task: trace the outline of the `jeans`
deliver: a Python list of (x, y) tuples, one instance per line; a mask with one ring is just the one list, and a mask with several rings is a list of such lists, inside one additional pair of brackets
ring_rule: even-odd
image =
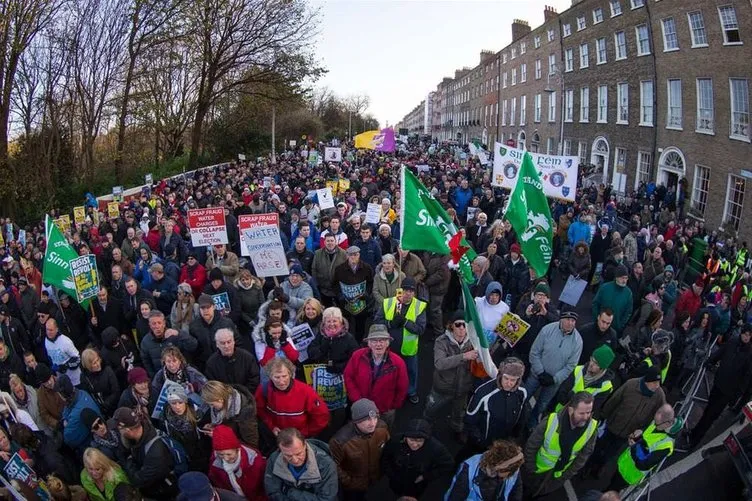
[(531, 429), (537, 426), (541, 412), (545, 412), (551, 402), (558, 392), (559, 384), (555, 384), (548, 386), (542, 386), (536, 376), (531, 373), (525, 381), (524, 386), (528, 394), (528, 399), (532, 397), (539, 388), (541, 388), (540, 394), (536, 399), (535, 407), (532, 410), (528, 426)]
[(442, 410), (449, 404), (451, 404), (450, 426), (454, 432), (461, 432), (463, 429), (463, 421), (465, 413), (467, 399), (466, 395), (445, 394), (437, 392), (432, 388), (426, 400), (426, 405), (424, 409), (424, 418), (428, 421), (432, 423), (439, 417), (445, 417), (445, 415), (439, 416)]
[(408, 392), (408, 396), (412, 396), (417, 394), (418, 363), (418, 358), (417, 354), (414, 356), (402, 356), (407, 368), (407, 370), (409, 381)]

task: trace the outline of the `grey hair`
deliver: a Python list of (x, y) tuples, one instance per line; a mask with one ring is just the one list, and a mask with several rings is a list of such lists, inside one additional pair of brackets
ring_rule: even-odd
[(388, 262), (386, 261), (396, 262), (396, 260), (393, 254), (389, 253), (382, 255), (382, 262)]

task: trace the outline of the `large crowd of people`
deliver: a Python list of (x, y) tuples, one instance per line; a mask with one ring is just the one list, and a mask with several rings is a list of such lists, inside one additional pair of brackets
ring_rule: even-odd
[[(551, 200), (554, 257), (547, 275), (539, 277), (529, 266), (503, 209), (507, 193), (491, 185), (490, 171), (454, 144), (406, 147), (393, 154), (345, 148), (345, 161), (309, 166), (300, 149), (270, 159), (230, 163), (159, 181), (136, 197), (120, 202), (120, 216), (113, 218), (94, 200), (87, 203), (85, 220), (64, 233), (76, 253), (95, 255), (101, 290), (88, 306), (42, 282), (46, 244), (44, 222), (21, 227), (9, 218), (0, 220), (5, 238), (0, 254), (0, 469), (10, 481), (6, 468), (17, 452), (45, 483), (52, 499), (126, 500), (149, 499), (361, 500), (380, 484), (402, 499), (419, 499), (433, 484), (446, 481), (445, 500), (523, 500), (561, 494), (567, 480), (602, 476), (610, 464), (615, 473), (579, 499), (619, 499), (618, 490), (640, 482), (670, 456), (683, 430), (690, 447), (696, 446), (726, 407), (737, 408), (748, 400), (752, 375), (750, 255), (747, 244), (685, 216), (682, 188), (651, 184), (619, 199), (610, 187), (580, 182), (575, 203)], [(403, 165), (412, 170), (440, 202), (476, 252), (471, 289), (499, 376), (489, 378), (468, 333), (457, 274), (449, 269), (450, 256), (400, 248), (400, 172)], [(276, 212), (290, 274), (259, 278), (251, 260), (242, 254), (238, 217)], [(669, 403), (701, 366), (718, 366), (703, 418), (690, 431)], [(188, 209), (223, 206), (229, 243), (205, 248), (191, 245)], [(570, 279), (584, 280), (593, 300), (585, 310), (554, 299), (551, 290)], [(346, 388), (346, 404), (314, 388), (305, 372), (314, 363)], [(494, 328), (509, 311), (530, 324), (525, 336), (513, 346), (497, 336)], [(432, 378), (427, 396), (418, 392), (420, 353), (432, 349)], [(315, 189), (334, 186), (335, 207), (322, 210)], [(421, 418), (398, 425), (396, 418), (406, 405), (420, 409)], [(309, 344), (296, 346), (294, 332), (306, 323), (315, 336)], [(369, 202), (382, 206), (379, 224), (365, 222)], [(435, 430), (444, 421), (453, 433), (452, 442), (438, 440)]]

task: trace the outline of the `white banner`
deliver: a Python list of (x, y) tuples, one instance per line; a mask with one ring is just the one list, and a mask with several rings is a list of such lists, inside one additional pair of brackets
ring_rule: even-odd
[(342, 158), (342, 153), (341, 148), (337, 147), (325, 147), (325, 160), (329, 162), (341, 162)]
[(284, 249), (281, 242), (279, 229), (276, 225), (262, 224), (252, 226), (243, 232), (245, 243), (248, 249), (257, 276), (262, 277), (288, 275), (289, 271)]
[(381, 212), (382, 208), (381, 204), (373, 203), (368, 203), (365, 221), (366, 223), (378, 225), (381, 220)]
[[(540, 175), (545, 195), (549, 197), (574, 201), (577, 187), (579, 159), (577, 156), (558, 156), (530, 152), (533, 162)], [(507, 146), (497, 142), (495, 144), (492, 184), (511, 190), (514, 189), (525, 151)]]
[(331, 186), (326, 188), (316, 190), (318, 199), (319, 206), (322, 210), (335, 207), (333, 197)]

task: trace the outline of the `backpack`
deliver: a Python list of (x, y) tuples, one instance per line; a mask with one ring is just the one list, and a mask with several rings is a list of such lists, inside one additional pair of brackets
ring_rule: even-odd
[(145, 447), (145, 455), (148, 454), (149, 450), (154, 442), (160, 438), (170, 451), (173, 461), (173, 467), (172, 471), (177, 478), (189, 471), (189, 460), (188, 455), (182, 443), (165, 434), (158, 430), (156, 436), (147, 443)]

